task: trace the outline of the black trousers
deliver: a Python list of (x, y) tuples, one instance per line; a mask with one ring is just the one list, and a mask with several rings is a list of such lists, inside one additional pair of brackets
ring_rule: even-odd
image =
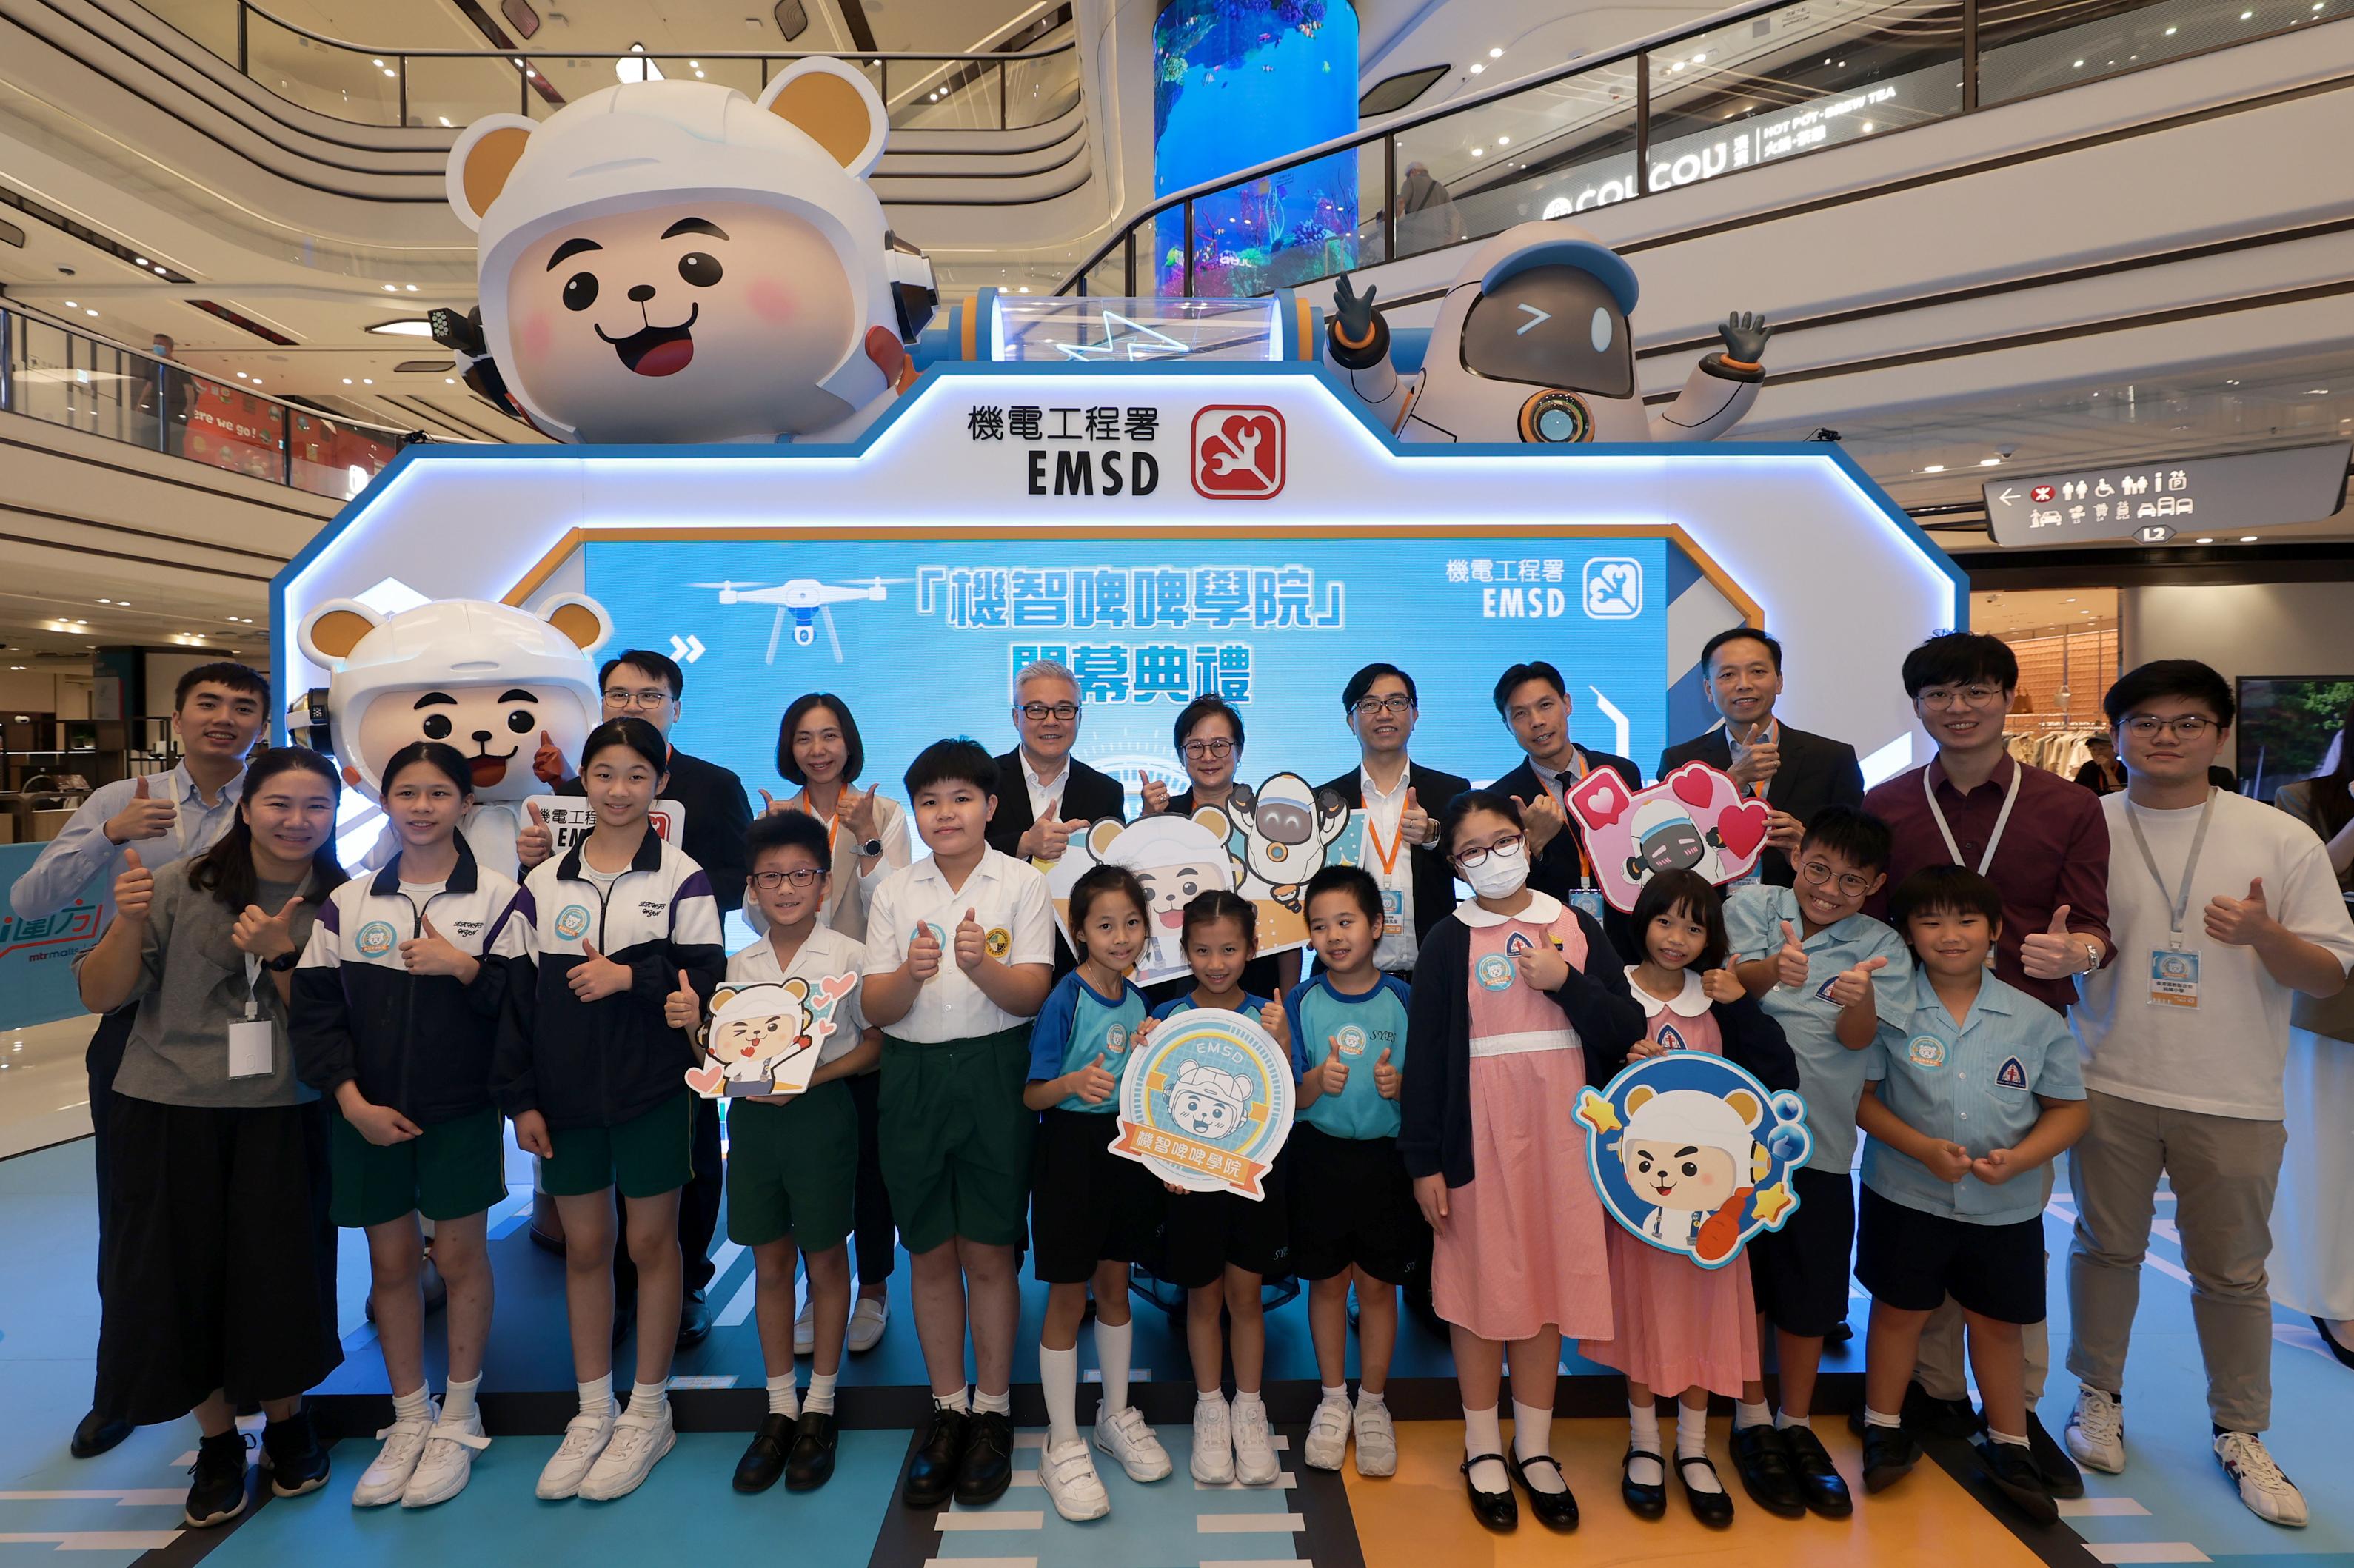
[(86, 1067), (92, 1132), (95, 1187), (99, 1216), (98, 1245), (100, 1290), (103, 1296), (106, 1220), (111, 1182), (111, 1118), (108, 1113), (113, 1082), (120, 1068), (136, 1015), (135, 1003), (103, 1016), (86, 1050)]
[(860, 1144), (854, 1198), (854, 1227), (856, 1274), (861, 1286), (882, 1285), (894, 1272), (897, 1245), (895, 1223), (881, 1171), (878, 1117), (880, 1072), (867, 1072), (845, 1079), (857, 1112)]
[[(697, 1097), (695, 1103), (690, 1180), (680, 1193), (679, 1239), (684, 1263), (684, 1289), (690, 1293), (705, 1290), (715, 1273), (709, 1254), (716, 1233), (726, 1186), (718, 1101)], [(626, 1205), (616, 1188), (616, 1202), (622, 1217), (614, 1255), (617, 1310), (634, 1310), (637, 1275), (627, 1245)]]

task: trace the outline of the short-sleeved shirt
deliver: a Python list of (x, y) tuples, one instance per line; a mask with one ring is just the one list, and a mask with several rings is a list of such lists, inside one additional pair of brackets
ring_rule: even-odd
[[(1188, 991), (1163, 1002), (1153, 1010), (1152, 1016), (1156, 1019), (1165, 1020), (1197, 1007), (1192, 991)], [(1242, 1004), (1236, 1011), (1256, 1021), (1272, 999), (1246, 994)]]
[(1371, 991), (1353, 996), (1335, 989), (1328, 973), (1320, 973), (1293, 989), (1285, 1001), (1296, 1075), (1302, 1075), (1321, 1064), (1335, 1047), (1350, 1074), (1341, 1093), (1324, 1096), (1298, 1110), (1299, 1118), (1334, 1137), (1354, 1139), (1395, 1139), (1401, 1126), (1399, 1101), (1380, 1096), (1373, 1073), (1384, 1050), (1390, 1052), (1390, 1065), (1403, 1073), (1405, 1062), (1410, 988), (1392, 975), (1381, 974)]
[[(1964, 1021), (1957, 1025), (1924, 972), (1916, 969), (1911, 1017), (1903, 1025), (1883, 1023), (1872, 1046), (1861, 1054), (1882, 1103), (1916, 1132), (1963, 1146), (1974, 1159), (2019, 1144), (2044, 1112), (2041, 1099), (2082, 1100), (2086, 1095), (2073, 1037), (2061, 1014), (1988, 972)], [(1914, 1158), (1874, 1139), (1868, 1141), (1861, 1172), (1867, 1188), (1903, 1206), (1974, 1224), (2002, 1226), (2035, 1217), (2043, 1206), (2042, 1184), (2038, 1175), (2023, 1171), (1997, 1186), (1968, 1173), (1955, 1184), (1941, 1181)]]
[(954, 961), (954, 932), (969, 907), (986, 934), (989, 959), (1013, 964), (1055, 962), (1055, 927), (1045, 877), (1034, 867), (988, 848), (960, 889), (951, 889), (932, 856), (889, 874), (875, 889), (869, 906), (864, 970), (868, 978), (893, 971), (905, 960), (917, 924), (928, 925), (943, 949), (938, 974), (921, 987), (909, 1012), (886, 1029), (893, 1037), (917, 1044), (938, 1044), (994, 1034), (1029, 1022), (997, 1007)]
[[(1076, 969), (1063, 977), (1050, 992), (1033, 1024), (1030, 1081), (1046, 1081), (1078, 1070), (1102, 1055), (1104, 1069), (1117, 1079), (1123, 1071), (1137, 1028), (1150, 1015), (1143, 991), (1124, 980), (1119, 997), (1107, 997), (1094, 990)], [(1059, 1101), (1056, 1109), (1109, 1115), (1119, 1107), (1117, 1095), (1093, 1105), (1073, 1094)]]
[[(789, 965), (779, 966), (769, 938), (764, 936), (729, 957), (725, 977), (728, 984), (780, 983), (798, 977), (815, 990), (824, 979), (844, 975), (860, 976), (864, 959), (863, 944), (821, 924), (813, 927)], [(820, 1044), (819, 1066), (851, 1053), (859, 1044), (866, 1026), (858, 988), (835, 1003), (832, 1030)]]
[(1902, 938), (1882, 922), (1859, 913), (1807, 937), (1797, 895), (1792, 888), (1752, 884), (1734, 889), (1725, 899), (1724, 915), (1733, 957), (1743, 962), (1772, 958), (1781, 948), (1783, 921), (1798, 930), (1808, 962), (1808, 983), (1801, 989), (1776, 985), (1759, 1001), (1782, 1026), (1797, 1061), (1813, 1146), (1807, 1167), (1844, 1175), (1852, 1169), (1857, 1143), (1856, 1114), (1870, 1050), (1849, 1051), (1835, 1033), (1840, 1009), (1825, 993), (1837, 975), (1876, 956), (1889, 960), (1873, 977), (1875, 1011), (1882, 1026), (1903, 1026), (1914, 1004), (1913, 961)]

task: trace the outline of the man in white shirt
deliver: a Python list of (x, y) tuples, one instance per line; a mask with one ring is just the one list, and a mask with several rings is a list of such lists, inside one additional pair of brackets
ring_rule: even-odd
[(2325, 998), (2343, 989), (2354, 957), (2354, 929), (2319, 839), (2287, 814), (2211, 786), (2208, 774), (2228, 736), (2235, 705), (2226, 681), (2204, 663), (2179, 660), (2147, 663), (2119, 679), (2104, 701), (2128, 777), (2127, 789), (2101, 801), (2110, 828), (2109, 924), (2118, 961), (2086, 977), (2072, 1019), (2084, 1054), (2093, 1127), (2069, 1157), (2078, 1217), (2069, 1263), (2071, 1343), (2066, 1363), (2082, 1383), (2064, 1438), (2079, 1462), (2113, 1474), (2124, 1468), (2122, 1378), (2159, 1177), (2168, 1178), (2208, 1383), (2214, 1452), (2250, 1510), (2278, 1525), (2305, 1525), (2307, 1506), (2260, 1439), (2270, 1415), (2272, 1333), (2265, 1269), (2273, 1204), (2285, 1145), (2283, 1082), (2293, 992)]
[[(1025, 666), (1015, 677), (1012, 712), (1020, 739), (1016, 747), (995, 759), (1002, 790), (987, 828), (988, 845), (1018, 861), (1052, 863), (1060, 859), (1070, 838), (1101, 818), (1124, 819), (1124, 791), (1119, 782), (1073, 757), (1084, 713), (1076, 675), (1062, 663), (1044, 659)], [(1057, 978), (1076, 961), (1066, 946), (1058, 942), (1054, 964)], [(1024, 787), (1019, 793), (1011, 789), (1017, 777)]]
[(1407, 746), (1418, 718), (1418, 696), (1412, 676), (1393, 664), (1378, 662), (1353, 673), (1341, 695), (1348, 724), (1360, 743), (1361, 767), (1322, 786), (1366, 814), (1359, 864), (1374, 878), (1383, 895), (1384, 922), (1373, 959), (1376, 969), (1410, 979), (1423, 936), (1455, 907), (1453, 869), (1439, 847), (1439, 823), (1449, 800), (1470, 787), (1467, 779), (1410, 762)]
[[(193, 667), (177, 682), (171, 721), (183, 758), (168, 774), (115, 780), (96, 789), (12, 888), (11, 903), (18, 917), (37, 918), (67, 907), (88, 889), (100, 906), (101, 927), (111, 916), (111, 887), (133, 850), (150, 871), (208, 849), (235, 820), (249, 753), (267, 717), (270, 689), (265, 677), (242, 663), (221, 662)], [(125, 1007), (101, 1020), (86, 1054), (98, 1202), (101, 1224), (106, 1211), (110, 1165), (106, 1107), (136, 1010)], [(118, 1445), (131, 1431), (130, 1422), (92, 1409), (78, 1425), (69, 1449), (76, 1457), (91, 1457)]]

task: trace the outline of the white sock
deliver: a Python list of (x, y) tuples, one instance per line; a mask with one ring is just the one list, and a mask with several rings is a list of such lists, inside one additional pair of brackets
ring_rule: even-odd
[(1551, 1408), (1525, 1404), (1516, 1399), (1511, 1403), (1515, 1429), (1513, 1444), (1515, 1457), (1522, 1462), (1528, 1487), (1532, 1492), (1555, 1493), (1566, 1490), (1566, 1482), (1552, 1464), (1530, 1467), (1527, 1461), (1550, 1453), (1550, 1429), (1553, 1414)]
[(631, 1394), (630, 1406), (632, 1411), (641, 1410), (652, 1414), (659, 1414), (667, 1409), (667, 1379), (656, 1383), (633, 1383)]
[(1047, 1447), (1057, 1447), (1079, 1441), (1075, 1414), (1078, 1371), (1076, 1347), (1056, 1350), (1041, 1345), (1038, 1352), (1040, 1379), (1048, 1417)]
[(1237, 1390), (1232, 1402), (1232, 1409), (1238, 1415), (1247, 1413), (1264, 1414), (1260, 1393)]
[(1197, 1391), (1197, 1414), (1195, 1419), (1197, 1424), (1204, 1418), (1204, 1414), (1214, 1405), (1221, 1414), (1227, 1410), (1227, 1402), (1224, 1391), (1220, 1389), (1207, 1392)]
[(1903, 1425), (1899, 1414), (1885, 1414), (1873, 1410), (1867, 1405), (1864, 1411), (1863, 1419), (1865, 1426), (1891, 1429), (1899, 1429)]
[(790, 1419), (798, 1417), (799, 1413), (797, 1394), (796, 1374), (790, 1371), (784, 1374), (766, 1378), (769, 1414), (785, 1416)]
[(1355, 1406), (1361, 1411), (1370, 1409), (1382, 1408), (1385, 1406), (1385, 1396), (1384, 1393), (1377, 1393), (1365, 1388), (1361, 1383)]
[[(1660, 1452), (1660, 1436), (1656, 1405), (1649, 1402), (1629, 1402), (1630, 1448), (1657, 1457)], [(1661, 1463), (1656, 1458), (1639, 1458), (1629, 1462), (1627, 1477), (1637, 1485), (1653, 1487), (1663, 1485), (1665, 1478)]]
[(479, 1372), (474, 1378), (461, 1382), (453, 1379), (447, 1383), (442, 1404), (441, 1417), (445, 1421), (462, 1425), (473, 1418), (476, 1412), (476, 1400), (481, 1380)]
[(1791, 1412), (1784, 1407), (1776, 1416), (1774, 1425), (1780, 1430), (1797, 1428), (1810, 1428), (1810, 1417), (1807, 1414)]
[[(1677, 1430), (1677, 1456), (1679, 1459), (1706, 1457), (1707, 1422), (1708, 1414), (1705, 1407), (1694, 1408), (1679, 1403)], [(1692, 1491), (1706, 1494), (1722, 1492), (1722, 1484), (1709, 1467), (1685, 1467), (1679, 1465), (1679, 1476)]]
[(1320, 1402), (1341, 1404), (1345, 1407), (1349, 1404), (1349, 1395), (1345, 1383), (1340, 1385), (1320, 1385)]
[(976, 1391), (971, 1404), (975, 1414), (992, 1414), (1010, 1416), (1010, 1388), (992, 1393)]
[(808, 1413), (832, 1414), (834, 1410), (835, 1385), (839, 1374), (813, 1372), (807, 1393), (802, 1402), (803, 1410)]
[(609, 1373), (595, 1380), (578, 1383), (581, 1414), (610, 1417), (614, 1413), (611, 1374)]
[(1761, 1401), (1754, 1404), (1737, 1402), (1734, 1424), (1736, 1431), (1773, 1425), (1773, 1415), (1769, 1405)]
[(1093, 1330), (1100, 1372), (1102, 1394), (1098, 1417), (1126, 1409), (1129, 1405), (1134, 1319), (1115, 1326), (1106, 1324), (1098, 1318)]
[(1997, 1431), (1989, 1425), (1988, 1429), (1988, 1436), (1993, 1443), (2012, 1446), (2025, 1449), (2030, 1446), (2027, 1437), (2023, 1435), (2016, 1436)]
[(938, 1409), (952, 1411), (962, 1414), (969, 1413), (971, 1407), (970, 1385), (961, 1385), (954, 1393), (947, 1396), (934, 1395), (935, 1405)]
[(418, 1388), (407, 1394), (395, 1394), (393, 1400), (396, 1420), (428, 1420), (431, 1413), (431, 1402), (428, 1386), (421, 1382)]
[[(1490, 1406), (1483, 1410), (1464, 1410), (1466, 1459), (1502, 1453), (1502, 1443), (1498, 1408)], [(1484, 1493), (1509, 1492), (1511, 1478), (1499, 1458), (1472, 1465), (1469, 1477), (1473, 1486)]]

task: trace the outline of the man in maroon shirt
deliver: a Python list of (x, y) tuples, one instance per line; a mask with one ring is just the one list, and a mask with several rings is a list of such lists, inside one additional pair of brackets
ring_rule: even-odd
[[(1884, 890), (1924, 867), (1959, 863), (1988, 876), (2000, 893), (2004, 916), (1994, 965), (1999, 978), (2062, 1012), (2077, 1000), (2075, 977), (2101, 967), (2110, 956), (2107, 887), (2109, 839), (2098, 796), (2072, 781), (2009, 757), (2002, 726), (2015, 701), (2020, 669), (2010, 647), (1993, 636), (1955, 632), (1933, 637), (1907, 654), (1901, 674), (1920, 722), (1939, 749), (1929, 764), (1888, 779), (1866, 793), (1864, 808), (1889, 823), (1894, 845)], [(1966, 1395), (1960, 1309), (1949, 1296), (1922, 1336), (1914, 1388), (1907, 1392), (1905, 1421), (1953, 1436), (1966, 1435), (1978, 1425)], [(2039, 1470), (2055, 1497), (2082, 1496), (2082, 1474), (2034, 1414), (2050, 1367), (2047, 1327), (2041, 1321), (2025, 1329), (2029, 1438)], [(1867, 909), (1884, 916), (1885, 890)], [(2042, 1176), (2049, 1197), (2052, 1167)]]

